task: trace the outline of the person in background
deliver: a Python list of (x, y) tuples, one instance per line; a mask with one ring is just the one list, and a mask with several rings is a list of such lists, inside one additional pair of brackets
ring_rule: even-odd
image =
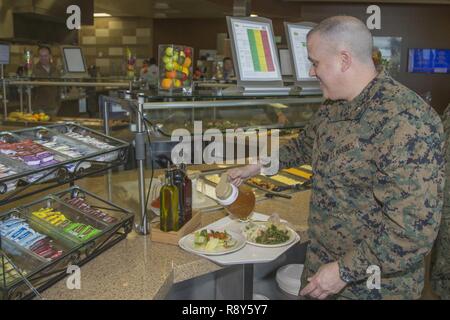
[(208, 71), (207, 68), (206, 62), (207, 64), (207, 60), (206, 56), (201, 56), (197, 61), (197, 67), (195, 68), (195, 72), (194, 74), (195, 80), (205, 80), (207, 71)]
[[(41, 87), (35, 87), (33, 92), (32, 109), (35, 112), (43, 112), (50, 116), (56, 116), (60, 107), (60, 92), (58, 87), (48, 86)], [(39, 60), (33, 69), (33, 77), (38, 78), (60, 78), (60, 73), (52, 61), (52, 53), (50, 47), (46, 46), (39, 46), (38, 52), (39, 56)]]
[(158, 67), (156, 63), (156, 59), (154, 58), (150, 58), (152, 59), (144, 60), (143, 65), (143, 66), (140, 72), (140, 76), (141, 80), (145, 81), (150, 85), (156, 85), (158, 81)]
[(223, 79), (226, 81), (233, 80), (231, 79), (235, 77), (233, 62), (231, 58), (229, 57), (225, 57), (223, 60)]

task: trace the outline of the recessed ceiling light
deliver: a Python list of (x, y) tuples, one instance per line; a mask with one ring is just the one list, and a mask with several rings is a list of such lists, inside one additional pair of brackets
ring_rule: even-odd
[(169, 5), (167, 3), (161, 2), (157, 2), (154, 4), (154, 8), (157, 9), (169, 9)]
[(168, 10), (164, 13), (171, 14), (176, 14), (181, 13), (181, 11), (177, 9), (172, 9)]
[(97, 17), (111, 17), (111, 14), (105, 13), (94, 13), (94, 15), (92, 16)]
[(154, 18), (167, 18), (167, 15), (168, 14), (159, 12), (154, 14)]

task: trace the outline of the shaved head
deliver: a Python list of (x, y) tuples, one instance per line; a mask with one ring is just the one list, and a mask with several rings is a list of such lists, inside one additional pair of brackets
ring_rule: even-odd
[(346, 50), (356, 59), (362, 63), (372, 64), (372, 57), (373, 39), (370, 32), (364, 23), (355, 17), (347, 16), (334, 16), (324, 20), (310, 31), (308, 34), (308, 39), (317, 33), (320, 37), (320, 38), (326, 41), (329, 50), (337, 51), (342, 50)]

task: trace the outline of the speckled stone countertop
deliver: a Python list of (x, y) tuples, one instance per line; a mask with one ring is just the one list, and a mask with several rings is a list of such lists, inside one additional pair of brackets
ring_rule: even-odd
[[(67, 278), (60, 281), (42, 293), (43, 299), (90, 299), (164, 299), (173, 284), (219, 270), (223, 267), (201, 257), (184, 251), (176, 246), (157, 243), (152, 242), (149, 236), (142, 236), (132, 232), (128, 237), (81, 267), (81, 290), (69, 290), (66, 284)], [(133, 212), (138, 212), (137, 170), (112, 173), (109, 179), (107, 176), (91, 177), (77, 181), (77, 185), (106, 199), (110, 197), (114, 203)], [(275, 198), (258, 202), (254, 211), (265, 214), (279, 213), (280, 217), (289, 221), (301, 237), (301, 242), (307, 241), (306, 231), (310, 192), (306, 191), (293, 194), (293, 199)], [(202, 225), (204, 226), (225, 216), (225, 210), (202, 213)], [(28, 198), (21, 201), (25, 204), (33, 200)], [(147, 171), (146, 178), (151, 175)], [(61, 190), (68, 187), (51, 190)]]

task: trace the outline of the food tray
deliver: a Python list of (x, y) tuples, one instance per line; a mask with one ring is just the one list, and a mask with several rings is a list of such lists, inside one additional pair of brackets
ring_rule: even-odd
[[(34, 128), (21, 131), (16, 134), (25, 139), (29, 139), (55, 152), (62, 153), (68, 157), (74, 159), (85, 157), (89, 155), (99, 151), (98, 149), (65, 136), (50, 128), (43, 126), (39, 126)], [(56, 149), (62, 146), (67, 146), (71, 151), (60, 151)], [(49, 146), (52, 142), (57, 145), (53, 146)]]
[[(53, 246), (63, 251), (62, 255), (50, 261), (41, 257), (11, 241), (1, 238), (1, 251), (5, 253), (18, 268), (26, 273), (26, 280), (18, 276), (6, 283), (0, 281), (0, 299), (17, 299), (30, 298), (35, 295), (27, 282), (39, 291), (44, 290), (67, 275), (67, 265), (74, 265), (80, 266), (126, 237), (132, 229), (134, 214), (76, 186), (49, 196), (0, 215), (2, 221), (13, 215), (26, 219), (32, 229), (51, 238)], [(49, 223), (33, 217), (32, 212), (46, 206), (51, 206), (60, 211), (69, 218), (75, 221), (93, 225), (102, 231), (84, 241), (72, 235), (68, 235)], [(114, 214), (116, 218), (115, 222), (107, 223), (65, 203), (64, 202), (73, 198), (82, 198), (91, 206), (100, 207), (109, 214)], [(10, 268), (4, 257), (0, 257), (0, 268), (5, 269)]]
[[(74, 123), (68, 123), (64, 124), (58, 124), (49, 126), (47, 127), (66, 137), (68, 137), (72, 140), (86, 146), (89, 146), (95, 150), (102, 154), (94, 158), (97, 161), (115, 161), (119, 156), (118, 148), (119, 149), (124, 146), (124, 142), (122, 141), (95, 131), (86, 127), (81, 126)], [(82, 140), (84, 139), (91, 139), (89, 140)], [(94, 140), (97, 144), (93, 142)]]
[(51, 208), (63, 214), (66, 218), (74, 223), (78, 223), (90, 226), (102, 232), (106, 229), (107, 225), (90, 217), (59, 200), (59, 199), (53, 196), (48, 196), (41, 200), (36, 201), (26, 206), (28, 207), (22, 209), (28, 220), (45, 231), (44, 233), (52, 236), (64, 242), (75, 243), (80, 244), (87, 241), (76, 237), (70, 233), (65, 231), (65, 228), (56, 226), (51, 223), (37, 217), (32, 213), (37, 212), (41, 209)]
[[(293, 190), (289, 185), (270, 179), (271, 178), (266, 176), (260, 175), (258, 175), (254, 177), (246, 180), (245, 183), (250, 186), (257, 189), (268, 192), (288, 192)], [(255, 180), (259, 181), (259, 183), (256, 183)], [(298, 184), (301, 184), (300, 180)]]
[(310, 167), (308, 166), (301, 166), (303, 167), (295, 168), (291, 168), (285, 169), (282, 171), (282, 175), (283, 174), (290, 177), (296, 177), (297, 179), (301, 179), (306, 181), (311, 179), (313, 172), (310, 170), (305, 168)]
[[(35, 141), (39, 139), (54, 140), (80, 150), (80, 157), (73, 156), (71, 159), (66, 150), (62, 150), (65, 154), (46, 147), (39, 146), (53, 155), (60, 162), (39, 168), (32, 167), (23, 161), (14, 159), (7, 155), (0, 154), (0, 163), (14, 170), (16, 174), (0, 177), (0, 205), (8, 203), (28, 196), (81, 178), (92, 174), (96, 174), (118, 166), (125, 163), (128, 157), (129, 144), (125, 142), (102, 134), (75, 124), (70, 123), (47, 126), (41, 126), (9, 132), (0, 132), (0, 139), (15, 142), (30, 140)], [(87, 135), (109, 145), (107, 151), (64, 135), (70, 132)], [(28, 188), (31, 184), (47, 183), (41, 188)]]
[[(40, 145), (32, 142), (32, 146), (38, 145), (41, 150), (51, 153), (53, 160), (57, 162), (43, 166), (36, 167), (28, 164), (21, 160), (13, 158), (12, 155), (1, 153), (0, 162), (10, 167), (17, 169), (18, 175), (22, 175), (24, 173), (30, 173), (30, 174), (22, 178), (23, 180), (31, 183), (46, 176), (42, 181), (46, 181), (50, 179), (54, 178), (55, 174), (49, 174), (52, 172), (51, 168), (66, 163), (68, 169), (69, 170), (73, 170), (74, 166), (67, 163), (70, 158), (60, 153)], [(9, 143), (21, 143), (28, 139), (22, 137), (14, 132), (0, 132), (0, 140)], [(8, 176), (9, 180), (12, 178)]]
[(160, 230), (159, 223), (153, 224), (151, 230), (151, 241), (162, 243), (174, 245), (178, 245), (178, 241), (184, 236), (192, 232), (197, 229), (201, 226), (201, 214), (195, 210), (191, 219), (187, 222), (177, 231), (164, 232)]
[[(226, 170), (222, 170), (219, 172), (215, 171), (202, 173), (199, 178), (200, 178), (197, 185), (197, 190), (208, 197), (214, 200), (214, 201), (218, 201), (215, 193), (215, 189), (217, 185), (218, 179), (220, 179), (220, 175)], [(257, 201), (264, 198), (265, 193), (260, 191), (263, 190), (252, 186), (254, 190), (255, 196)]]

